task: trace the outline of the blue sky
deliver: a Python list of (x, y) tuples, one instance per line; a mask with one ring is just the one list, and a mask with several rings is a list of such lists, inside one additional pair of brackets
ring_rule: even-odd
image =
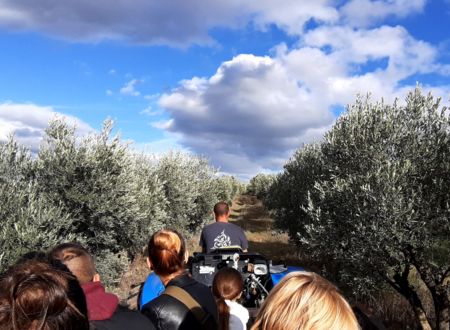
[(278, 171), (296, 149), (305, 143), (318, 140), (333, 123), (346, 104), (353, 102), (357, 94), (371, 92), (374, 100), (404, 98), (407, 92), (418, 83), (448, 103), (450, 96), (450, 2), (446, 0), (349, 0), (219, 0), (206, 2), (202, 0), (134, 0), (122, 1), (100, 0), (93, 2), (74, 0), (0, 0), (0, 142), (12, 133), (23, 143), (37, 151), (47, 121), (57, 115), (62, 115), (78, 126), (80, 136), (99, 129), (104, 118), (113, 118), (124, 139), (132, 140), (136, 149), (158, 153), (174, 148), (206, 156), (221, 172), (248, 178), (257, 173)]

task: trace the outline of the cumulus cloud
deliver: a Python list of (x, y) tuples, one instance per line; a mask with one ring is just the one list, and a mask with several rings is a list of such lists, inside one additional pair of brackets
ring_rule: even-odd
[(137, 79), (133, 79), (128, 82), (120, 89), (120, 93), (124, 95), (133, 96), (139, 96), (140, 94), (140, 92), (136, 90), (136, 87), (141, 81)]
[(181, 143), (197, 153), (208, 155), (216, 166), (221, 166), (223, 171), (242, 174), (279, 167), (283, 160), (289, 157), (291, 151), (301, 144), (320, 137), (333, 120), (333, 116), (329, 109), (316, 101), (306, 87), (301, 85), (280, 62), (269, 57), (259, 57), (251, 55), (240, 55), (230, 61), (223, 63), (214, 75), (208, 79), (196, 78), (182, 82), (179, 88), (161, 97), (159, 102), (160, 106), (169, 111), (173, 118), (162, 126), (170, 132), (181, 133)]
[(44, 130), (48, 125), (49, 121), (55, 118), (64, 118), (69, 125), (76, 125), (78, 135), (83, 135), (95, 131), (88, 124), (75, 117), (56, 112), (52, 107), (44, 106), (40, 106), (33, 104), (26, 104), (8, 102), (0, 104), (0, 142), (6, 141), (10, 135), (14, 135), (17, 141), (30, 148), (33, 152), (37, 151), (44, 135)]
[[(172, 119), (154, 126), (179, 135), (180, 143), (196, 153), (207, 155), (215, 165), (221, 167), (222, 171), (248, 177), (260, 171), (268, 172), (279, 169), (294, 151), (305, 143), (319, 140), (334, 121), (333, 109), (353, 102), (358, 94), (372, 93), (374, 100), (384, 99), (391, 102), (397, 97), (404, 98), (407, 90), (416, 86), (403, 86), (400, 81), (418, 74), (439, 72), (441, 67), (436, 61), (436, 49), (428, 43), (413, 38), (404, 28), (384, 26), (374, 29), (357, 29), (339, 26), (323, 26), (306, 32), (299, 43), (291, 50), (285, 45), (277, 46), (273, 57), (242, 54), (220, 65), (215, 74), (210, 77), (194, 77), (180, 82), (179, 86), (159, 98), (159, 106), (168, 111)], [(424, 86), (427, 90), (434, 89), (438, 94), (448, 98), (450, 90), (446, 87)]]

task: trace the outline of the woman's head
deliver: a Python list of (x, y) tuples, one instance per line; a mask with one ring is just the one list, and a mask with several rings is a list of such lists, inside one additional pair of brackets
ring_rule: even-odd
[(0, 282), (0, 329), (41, 329), (45, 330), (62, 329), (89, 329), (85, 297), (77, 279), (71, 274), (65, 271), (56, 269), (47, 263), (31, 260), (12, 267), (5, 275)]
[(243, 289), (243, 280), (241, 274), (234, 268), (225, 267), (218, 271), (215, 275), (212, 286), (212, 290), (217, 302), (219, 315), (219, 324), (221, 330), (227, 330), (229, 327), (229, 323), (230, 313), (228, 305), (225, 302), (225, 300), (234, 300), (240, 297)]
[(183, 271), (186, 263), (186, 251), (184, 239), (179, 233), (173, 230), (160, 230), (152, 235), (148, 244), (148, 259), (151, 266), (157, 275), (162, 276), (168, 276)]
[(351, 308), (347, 302), (341, 295), (336, 287), (328, 281), (316, 274), (311, 272), (294, 272), (289, 274), (281, 280), (279, 284), (274, 287), (258, 314), (252, 330), (264, 330), (268, 329), (279, 330), (289, 330), (300, 329), (304, 330), (333, 329), (341, 329), (356, 330), (360, 328)]

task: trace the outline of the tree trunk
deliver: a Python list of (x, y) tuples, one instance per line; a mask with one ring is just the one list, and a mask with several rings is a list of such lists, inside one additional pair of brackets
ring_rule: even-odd
[(409, 271), (409, 267), (407, 264), (402, 274), (395, 274), (394, 277), (394, 281), (393, 281), (386, 277), (385, 278), (392, 287), (398, 292), (406, 298), (412, 307), (417, 318), (423, 330), (432, 330), (432, 326), (431, 326), (424, 308), (421, 299), (418, 294), (415, 290), (410, 284), (408, 280)]
[(449, 307), (439, 306), (435, 303), (436, 320), (437, 328), (440, 330), (449, 330), (449, 321), (450, 317), (449, 312)]
[[(427, 318), (425, 311), (420, 307), (414, 306), (414, 311), (419, 322), (421, 326), (422, 330), (432, 330), (432, 328)], [(449, 330), (448, 328), (445, 330)]]

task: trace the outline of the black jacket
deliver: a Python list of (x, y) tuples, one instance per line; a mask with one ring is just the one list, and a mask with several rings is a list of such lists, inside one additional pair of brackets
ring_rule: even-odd
[[(181, 330), (202, 329), (201, 325), (192, 312), (190, 312), (186, 306), (175, 298), (168, 295), (163, 294), (143, 306), (141, 312), (147, 316), (158, 330)], [(188, 274), (183, 274), (171, 280), (166, 286), (178, 286), (186, 291), (198, 302), (205, 312), (212, 316), (216, 325), (218, 323), (218, 319), (217, 306), (215, 300), (209, 287), (202, 284), (193, 279)]]
[(144, 316), (138, 312), (130, 310), (122, 306), (118, 306), (118, 308), (110, 319), (98, 321), (92, 321), (90, 322), (93, 329), (98, 330), (136, 330), (140, 329), (145, 330), (155, 330), (155, 328), (149, 319)]

